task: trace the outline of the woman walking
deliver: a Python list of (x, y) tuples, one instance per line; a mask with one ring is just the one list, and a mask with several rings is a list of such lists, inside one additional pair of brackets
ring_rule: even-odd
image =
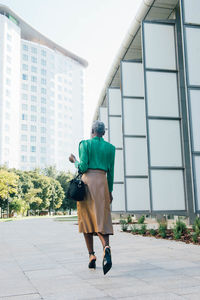
[(103, 269), (104, 275), (112, 268), (111, 251), (109, 241), (109, 235), (113, 235), (113, 229), (111, 217), (110, 206), (113, 198), (112, 195), (114, 171), (115, 147), (111, 144), (105, 141), (102, 137), (105, 133), (105, 126), (103, 122), (97, 121), (93, 123), (92, 130), (92, 139), (81, 141), (79, 145), (79, 152), (80, 162), (78, 162), (76, 158), (72, 153), (69, 159), (78, 169), (83, 174), (82, 179), (86, 186), (86, 196), (84, 200), (80, 202), (77, 202), (77, 207), (79, 228), (79, 232), (83, 232), (89, 255), (89, 268), (96, 268), (96, 258), (93, 246), (93, 236), (98, 235), (103, 247)]

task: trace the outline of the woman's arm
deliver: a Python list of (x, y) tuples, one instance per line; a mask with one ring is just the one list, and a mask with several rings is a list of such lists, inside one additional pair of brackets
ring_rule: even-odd
[(88, 155), (87, 142), (85, 141), (81, 141), (79, 145), (79, 154), (80, 162), (78, 162), (74, 156), (75, 159), (74, 164), (75, 162), (75, 167), (79, 169), (78, 170), (82, 173), (85, 173), (87, 171), (88, 167)]
[(115, 154), (115, 149), (113, 146), (112, 152), (110, 164), (110, 167), (107, 173), (107, 177), (109, 190), (110, 194), (113, 190), (113, 186), (114, 174), (114, 170)]

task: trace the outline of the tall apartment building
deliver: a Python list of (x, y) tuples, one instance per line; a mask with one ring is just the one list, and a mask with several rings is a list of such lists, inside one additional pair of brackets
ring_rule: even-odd
[(0, 6), (0, 164), (6, 163), (9, 167), (13, 167), (28, 170), (37, 167), (44, 167), (50, 165), (56, 165), (58, 170), (65, 170), (70, 169), (71, 165), (68, 161), (68, 157), (71, 152), (77, 152), (78, 143), (83, 137), (83, 93), (84, 69), (87, 65), (86, 61), (56, 44), (42, 35), (27, 24), (6, 6)]

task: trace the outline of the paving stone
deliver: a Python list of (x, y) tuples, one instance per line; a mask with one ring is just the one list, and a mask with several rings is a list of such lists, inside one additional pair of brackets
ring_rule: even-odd
[(122, 233), (119, 226), (114, 227), (115, 235), (110, 237), (112, 250), (113, 267), (105, 277), (102, 271), (102, 247), (98, 238), (94, 238), (95, 249), (97, 257), (97, 269), (93, 270), (88, 270), (88, 256), (83, 236), (78, 233), (78, 227), (72, 222), (56, 222), (51, 218), (35, 219), (12, 222), (1, 223), (0, 238), (1, 242), (0, 253), (0, 299), (42, 299), (57, 300), (116, 299), (164, 300), (193, 299), (200, 293), (200, 272), (199, 247), (194, 245), (187, 245), (183, 243), (131, 235), (127, 233)]

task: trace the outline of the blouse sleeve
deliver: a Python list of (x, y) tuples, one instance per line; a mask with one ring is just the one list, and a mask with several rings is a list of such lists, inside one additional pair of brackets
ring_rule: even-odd
[(111, 160), (110, 164), (110, 168), (108, 169), (107, 176), (109, 191), (112, 192), (113, 190), (113, 186), (114, 174), (114, 170), (115, 154), (115, 148), (113, 148)]
[(87, 171), (88, 167), (88, 156), (87, 145), (86, 141), (81, 141), (79, 145), (79, 154), (80, 162), (76, 161), (75, 163), (75, 167), (78, 168), (78, 169), (81, 173), (85, 173)]

